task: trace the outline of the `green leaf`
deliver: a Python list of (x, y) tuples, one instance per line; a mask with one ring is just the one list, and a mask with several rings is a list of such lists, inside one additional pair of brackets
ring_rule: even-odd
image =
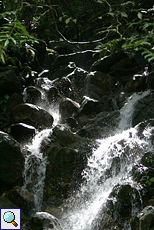
[(120, 12), (122, 17), (128, 18), (128, 15), (124, 12), (122, 12), (124, 11)]
[(16, 40), (12, 37), (10, 37), (10, 38), (15, 45), (17, 44)]
[(154, 177), (152, 177), (151, 179), (150, 177), (150, 182), (154, 182)]
[(140, 19), (142, 19), (142, 13), (140, 12), (138, 12), (137, 17)]
[(7, 39), (4, 44), (4, 47), (8, 48), (7, 47), (9, 44), (9, 39)]

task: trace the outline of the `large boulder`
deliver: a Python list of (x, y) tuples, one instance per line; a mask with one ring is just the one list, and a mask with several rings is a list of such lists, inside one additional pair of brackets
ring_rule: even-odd
[(18, 207), (20, 207), (23, 213), (26, 215), (30, 216), (30, 215), (34, 209), (35, 205), (34, 204), (34, 195), (31, 193), (18, 186), (15, 186), (13, 189), (5, 193), (5, 197), (6, 197)]
[(143, 209), (143, 210), (138, 213), (132, 222), (131, 226), (132, 228), (132, 230), (146, 230), (144, 229), (154, 230), (154, 207), (152, 206), (148, 206)]
[(89, 114), (97, 114), (99, 110), (99, 105), (98, 100), (96, 100), (92, 98), (90, 98), (86, 96), (84, 96), (82, 101), (81, 104), (80, 109), (79, 107), (78, 115), (84, 114), (88, 115)]
[(96, 99), (100, 101), (104, 100), (103, 96), (108, 95), (110, 96), (112, 90), (113, 93), (116, 89), (117, 91), (117, 79), (109, 75), (98, 71), (93, 71), (95, 72), (91, 72), (87, 75), (86, 80), (85, 95), (86, 95), (92, 98)]
[(23, 123), (34, 126), (36, 128), (40, 128), (51, 127), (53, 123), (53, 119), (52, 115), (50, 115), (47, 111), (42, 108), (31, 104), (26, 103), (24, 104), (17, 105), (15, 108), (14, 107), (11, 113), (10, 120), (11, 123)]
[(12, 95), (14, 93), (21, 93), (23, 88), (22, 89), (22, 85), (19, 77), (18, 77), (13, 69), (11, 69), (4, 72), (1, 72), (0, 75), (0, 96), (4, 96), (5, 94)]
[[(133, 218), (135, 214), (137, 214), (140, 209), (142, 204), (141, 202), (140, 195), (137, 189), (133, 187), (129, 184), (125, 184), (121, 185), (117, 185), (113, 190), (109, 197), (107, 204), (107, 212), (110, 217), (110, 221), (108, 227), (109, 229), (113, 229), (110, 227), (117, 226), (115, 225), (120, 226), (122, 227), (119, 229), (125, 229), (124, 225), (125, 227), (130, 222), (131, 218)], [(104, 221), (102, 216), (102, 224), (106, 225), (105, 220)]]
[(24, 102), (34, 104), (36, 104), (41, 101), (41, 91), (35, 87), (34, 86), (30, 86), (26, 88), (25, 87), (24, 94)]
[(19, 123), (11, 125), (10, 130), (10, 135), (14, 137), (18, 142), (25, 142), (29, 140), (35, 135), (36, 131), (36, 129), (32, 126), (22, 123)]
[(59, 110), (61, 117), (61, 121), (63, 124), (66, 120), (68, 118), (75, 114), (78, 110), (80, 106), (78, 103), (68, 98), (64, 99), (60, 102)]
[[(106, 112), (102, 112), (100, 113), (95, 117), (93, 118), (88, 120), (87, 124), (81, 128), (81, 129), (77, 131), (77, 134), (83, 137), (94, 138), (99, 138), (106, 137), (112, 133), (114, 133), (115, 129), (116, 128), (119, 121), (119, 113), (118, 111), (114, 111), (110, 113)], [(82, 124), (82, 121), (81, 122)]]
[(80, 159), (81, 157), (78, 151), (74, 149), (70, 148), (63, 147), (59, 148), (58, 147), (56, 148), (52, 148), (50, 152), (48, 152), (48, 162), (46, 170), (46, 176), (44, 190), (44, 205), (48, 205), (50, 204), (54, 205), (58, 205), (62, 203), (64, 199), (68, 197), (69, 193), (73, 187), (73, 180), (77, 179), (77, 175), (79, 177), (78, 172), (79, 174), (79, 169), (77, 170), (78, 169), (80, 164), (83, 164)]
[(60, 205), (68, 196), (72, 191), (78, 187), (78, 183), (82, 180), (81, 173), (85, 167), (87, 162), (87, 156), (91, 153), (92, 149), (91, 142), (86, 139), (79, 136), (70, 132), (69, 130), (63, 129), (56, 127), (53, 132), (50, 138), (49, 136), (50, 142), (46, 147), (44, 145), (44, 154), (47, 158), (46, 176), (45, 180), (44, 193), (44, 202), (43, 206), (46, 207), (52, 205)]
[(24, 156), (22, 152), (21, 151), (19, 143), (12, 138), (11, 136), (6, 133), (2, 132), (0, 132), (0, 174), (1, 188), (3, 192), (6, 189), (10, 188), (15, 185), (17, 185), (22, 182), (23, 171), (24, 167)]

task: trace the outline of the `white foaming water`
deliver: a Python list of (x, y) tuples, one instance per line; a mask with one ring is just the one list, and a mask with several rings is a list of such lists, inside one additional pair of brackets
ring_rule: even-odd
[[(69, 211), (63, 215), (63, 222), (64, 230), (96, 230), (95, 222), (102, 208), (106, 203), (111, 192), (116, 185), (126, 183), (133, 184), (130, 173), (132, 169), (134, 161), (138, 161), (144, 152), (148, 150), (149, 146), (145, 140), (141, 140), (137, 137), (135, 128), (131, 128), (131, 129), (124, 131), (120, 134), (104, 139), (100, 141), (100, 146), (93, 154), (89, 159), (87, 167), (83, 172), (83, 176), (85, 179), (85, 183), (81, 184), (81, 188), (73, 198), (68, 201)], [(118, 158), (119, 163), (115, 162)], [(128, 152), (126, 155), (126, 150)]]
[[(150, 127), (144, 134), (144, 138), (140, 139), (137, 135), (137, 131), (136, 128), (131, 128), (131, 121), (133, 113), (134, 107), (138, 101), (148, 95), (149, 95), (150, 91), (147, 91), (142, 93), (136, 94), (136, 93), (130, 98), (121, 111), (121, 119), (115, 135), (102, 140), (97, 140), (100, 144), (99, 148), (93, 152), (92, 156), (88, 160), (87, 168), (83, 171), (82, 175), (85, 181), (81, 186), (74, 196), (67, 200), (65, 205), (67, 212), (64, 213), (62, 218), (64, 230), (97, 230), (97, 223), (98, 217), (103, 207), (105, 206), (110, 194), (115, 186), (119, 184), (123, 184), (126, 182), (133, 186), (134, 183), (131, 177), (131, 171), (135, 161), (136, 163), (142, 156), (145, 152), (151, 149), (151, 145), (149, 141), (148, 142), (151, 130)], [(134, 206), (132, 212), (133, 216), (137, 211)], [(131, 229), (129, 225), (127, 225), (126, 229)]]
[(135, 93), (130, 97), (128, 99), (123, 108), (121, 109), (120, 114), (121, 119), (120, 120), (119, 125), (116, 131), (122, 131), (131, 127), (132, 127), (132, 117), (134, 110), (134, 108), (137, 102), (146, 96), (148, 96), (149, 95), (151, 91), (149, 90), (147, 90), (147, 91), (139, 93)]
[(28, 150), (30, 153), (29, 157), (28, 155), (25, 161), (24, 178), (25, 179), (24, 183), (23, 190), (31, 192), (34, 194), (35, 209), (36, 211), (40, 211), (41, 209), (43, 198), (43, 192), (46, 169), (47, 158), (43, 157), (43, 154), (40, 149), (42, 141), (46, 138), (52, 133), (52, 129), (45, 129), (37, 134), (32, 141), (32, 143), (27, 146)]
[[(141, 94), (135, 94), (130, 98), (121, 111), (121, 119), (119, 123), (119, 127), (115, 130), (115, 135), (102, 140), (98, 140), (99, 148), (93, 151), (92, 155), (88, 160), (87, 168), (82, 173), (84, 180), (76, 194), (66, 201), (65, 206), (67, 211), (63, 213), (61, 221), (64, 230), (98, 230), (96, 222), (101, 211), (106, 204), (110, 194), (115, 186), (127, 182), (133, 186), (133, 182), (130, 173), (132, 169), (134, 162), (137, 162), (141, 158), (143, 154), (151, 148), (151, 146), (148, 141), (150, 136), (151, 128), (147, 129), (143, 134), (144, 138), (140, 139), (137, 135), (137, 131), (136, 128), (131, 128), (131, 121), (134, 107), (139, 100), (148, 95), (149, 95), (150, 91), (146, 91)], [(50, 135), (51, 129), (47, 130), (44, 130), (35, 137), (32, 144), (28, 147), (31, 153), (31, 155), (27, 157), (25, 169), (25, 188), (29, 191), (34, 193), (35, 199), (35, 206), (37, 211), (40, 211), (43, 197), (43, 191), (46, 166), (46, 158), (43, 158), (40, 148), (41, 142)], [(35, 165), (32, 165), (34, 156)], [(134, 207), (133, 214), (136, 212)], [(59, 230), (62, 228), (53, 228)], [(127, 230), (130, 229), (128, 225)], [(35, 181), (35, 176), (36, 178), (36, 184)]]

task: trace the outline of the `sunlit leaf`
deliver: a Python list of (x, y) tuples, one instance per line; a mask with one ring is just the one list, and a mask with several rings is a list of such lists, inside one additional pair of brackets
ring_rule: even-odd
[(7, 47), (9, 43), (9, 39), (7, 39), (4, 44), (4, 47)]
[(138, 12), (137, 17), (140, 19), (142, 19), (142, 13), (140, 12)]
[(124, 17), (128, 18), (128, 16), (125, 12), (121, 11), (123, 12), (120, 12), (122, 17)]

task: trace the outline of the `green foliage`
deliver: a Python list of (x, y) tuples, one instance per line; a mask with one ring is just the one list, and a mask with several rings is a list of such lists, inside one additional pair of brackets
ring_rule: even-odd
[[(33, 42), (38, 42), (37, 39), (30, 35), (26, 28), (17, 18), (17, 12), (15, 11), (11, 11), (9, 12), (5, 12), (1, 14), (0, 15), (0, 19), (1, 19), (5, 18), (5, 22), (0, 28), (0, 61), (4, 64), (6, 63), (9, 58), (10, 60), (10, 58), (7, 51), (10, 49), (13, 50), (15, 50), (26, 46), (26, 43)], [(13, 61), (13, 57), (11, 60)]]
[[(80, 41), (88, 40), (103, 39), (95, 48), (101, 50), (100, 58), (108, 55), (112, 55), (117, 49), (122, 49), (133, 54), (140, 54), (148, 63), (153, 64), (154, 58), (153, 46), (154, 42), (154, 25), (152, 13), (152, 9), (145, 8), (150, 6), (150, 3), (144, 4), (138, 0), (134, 1), (112, 0), (78, 0), (74, 1), (54, 0), (4, 0), (3, 2), (5, 7), (3, 12), (0, 15), (0, 20), (4, 22), (0, 28), (0, 61), (5, 64), (9, 58), (10, 60), (10, 53), (13, 54), (23, 46), (30, 54), (34, 59), (35, 51), (31, 45), (41, 39), (47, 43), (51, 40), (59, 40), (60, 36), (64, 39), (65, 36), (68, 39)], [(12, 61), (14, 60), (12, 55)]]
[(145, 60), (151, 64), (153, 64), (154, 58), (153, 46), (154, 42), (154, 25), (152, 17), (148, 9), (138, 8), (133, 1), (128, 1), (124, 3), (118, 4), (109, 4), (110, 1), (102, 0), (98, 3), (106, 3), (110, 8), (106, 8), (106, 12), (102, 15), (102, 21), (106, 17), (111, 18), (107, 20), (108, 24), (104, 26), (97, 31), (97, 34), (105, 35), (107, 34), (106, 42), (97, 46), (96, 45), (96, 49), (102, 49), (102, 52), (100, 53), (100, 57), (108, 55), (112, 55), (116, 50), (121, 49), (125, 50), (126, 52), (137, 53), (143, 56)]

